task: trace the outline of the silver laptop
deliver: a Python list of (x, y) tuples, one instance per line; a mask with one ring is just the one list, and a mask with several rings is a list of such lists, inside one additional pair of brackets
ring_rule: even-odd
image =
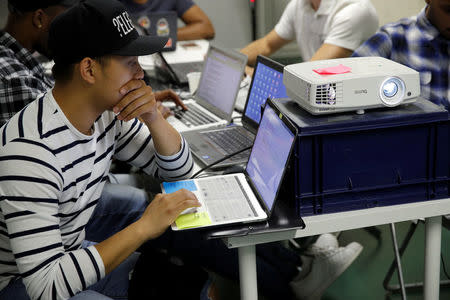
[(185, 210), (172, 225), (172, 230), (178, 230), (214, 226), (228, 224), (254, 222), (266, 220), (271, 216), (297, 134), (297, 129), (278, 109), (271, 100), (268, 100), (255, 139), (248, 163), (244, 173), (215, 176), (174, 182), (164, 182), (162, 186), (163, 192), (170, 193), (182, 188), (190, 190), (196, 195), (202, 205), (194, 212), (190, 209)]
[(229, 123), (232, 115), (236, 98), (247, 61), (247, 56), (237, 51), (230, 49), (226, 49), (210, 44), (204, 63), (199, 83), (197, 90), (192, 99), (184, 101), (185, 105), (189, 108), (187, 111), (175, 108), (174, 115), (168, 118), (169, 123), (180, 132), (191, 130), (208, 128)]
[[(208, 165), (242, 149), (251, 146), (261, 118), (261, 108), (265, 103), (267, 98), (283, 98), (287, 97), (286, 91), (283, 81), (283, 65), (264, 56), (258, 55), (245, 106), (244, 113), (242, 117), (242, 126), (221, 126), (220, 128), (196, 130), (187, 132), (183, 135), (189, 143), (192, 152), (201, 163)], [(221, 162), (211, 167), (214, 168), (221, 168), (233, 165), (247, 163), (250, 151), (249, 149)]]
[(164, 57), (163, 53), (159, 52), (154, 55), (155, 68), (156, 74), (161, 81), (166, 82), (171, 82), (177, 85), (184, 85), (188, 84), (187, 74), (193, 72), (201, 72), (203, 65), (203, 61), (196, 61), (181, 63), (177, 63), (169, 64), (165, 57)]

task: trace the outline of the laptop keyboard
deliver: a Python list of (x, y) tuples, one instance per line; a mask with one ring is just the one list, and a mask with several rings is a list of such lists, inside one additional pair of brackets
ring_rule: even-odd
[[(208, 131), (202, 132), (203, 138), (210, 142), (218, 148), (220, 152), (225, 155), (233, 153), (247, 147), (252, 146), (253, 142), (253, 139), (243, 132), (245, 129), (239, 126), (228, 127), (226, 130), (220, 130)], [(240, 153), (232, 158), (238, 157), (242, 158), (247, 157), (250, 151), (249, 150)]]
[(194, 105), (190, 104), (186, 104), (189, 110), (185, 111), (179, 108), (176, 108), (173, 110), (175, 118), (177, 118), (178, 119), (188, 127), (196, 126), (200, 125), (209, 124), (216, 122), (216, 120), (211, 117), (207, 115), (199, 109)]
[(223, 177), (207, 179), (207, 178), (197, 182), (200, 191), (204, 197), (208, 199), (204, 204), (209, 212), (210, 217), (213, 222), (217, 222), (257, 216), (256, 212), (249, 198), (237, 176), (230, 176), (228, 177)]

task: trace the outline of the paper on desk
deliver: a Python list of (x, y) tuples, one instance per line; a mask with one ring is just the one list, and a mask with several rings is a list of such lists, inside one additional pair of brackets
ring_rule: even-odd
[(351, 68), (343, 65), (341, 64), (340, 64), (337, 66), (329, 67), (325, 68), (313, 69), (313, 71), (321, 75), (330, 75), (341, 74), (351, 72)]
[(203, 61), (209, 46), (209, 42), (206, 40), (194, 40), (190, 41), (185, 41), (177, 42), (177, 46), (175, 51), (171, 52), (164, 52), (164, 57), (169, 64), (174, 63), (183, 63), (188, 62)]
[(177, 218), (175, 222), (178, 228), (180, 229), (197, 227), (205, 225), (208, 225), (212, 223), (209, 216), (207, 212), (196, 212), (198, 213), (194, 213), (181, 215)]
[(165, 193), (172, 193), (184, 188), (190, 191), (195, 191), (198, 189), (197, 188), (194, 181), (192, 180), (186, 180), (182, 181), (168, 182), (163, 182), (162, 184), (164, 188)]

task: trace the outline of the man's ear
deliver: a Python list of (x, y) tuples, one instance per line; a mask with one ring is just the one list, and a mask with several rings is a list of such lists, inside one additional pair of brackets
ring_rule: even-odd
[(48, 17), (42, 9), (38, 9), (32, 13), (32, 23), (35, 28), (40, 29), (40, 30), (44, 28), (45, 24), (47, 24), (46, 18)]
[(94, 84), (96, 80), (96, 76), (95, 75), (96, 71), (95, 70), (97, 66), (97, 65), (93, 59), (88, 57), (85, 57), (79, 64), (79, 70), (81, 78), (85, 81), (90, 84)]

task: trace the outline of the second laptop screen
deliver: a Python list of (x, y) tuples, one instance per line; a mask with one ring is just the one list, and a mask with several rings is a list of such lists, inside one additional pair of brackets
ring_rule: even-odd
[(285, 86), (283, 84), (283, 73), (261, 63), (258, 63), (254, 71), (255, 72), (251, 88), (249, 92), (250, 93), (247, 106), (246, 105), (245, 115), (257, 123), (259, 123), (261, 118), (261, 106), (263, 106), (268, 98), (283, 98), (287, 97)]
[(203, 72), (196, 95), (206, 101), (218, 108), (224, 112), (229, 113), (233, 110), (234, 101), (241, 81), (242, 75), (243, 62), (238, 59), (216, 49), (212, 48), (209, 52), (204, 64)]

